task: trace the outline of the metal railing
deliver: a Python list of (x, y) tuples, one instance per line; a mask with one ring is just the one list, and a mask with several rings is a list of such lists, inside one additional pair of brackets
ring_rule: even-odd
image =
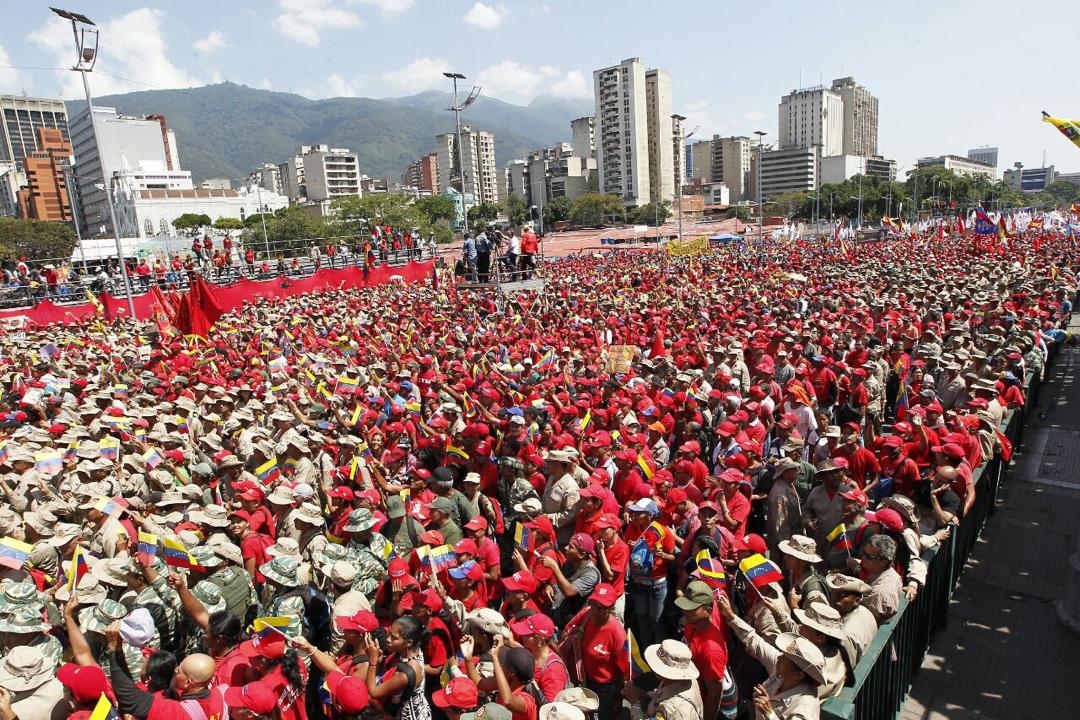
[[(250, 264), (234, 260), (232, 264), (216, 268), (209, 262), (196, 264), (195, 269), (208, 281), (216, 285), (230, 285), (242, 279), (267, 280), (278, 278), (299, 279), (311, 276), (319, 269), (340, 269), (363, 266), (366, 258), (361, 254), (320, 255), (318, 268), (310, 255), (299, 255), (284, 259), (284, 267), (276, 260), (269, 262), (267, 271), (262, 270), (262, 259)], [(31, 307), (46, 300), (58, 305), (77, 305), (87, 302), (86, 289), (96, 294), (104, 292), (120, 298), (125, 295), (123, 280), (119, 274), (102, 283), (94, 275), (104, 264), (116, 265), (114, 260), (109, 263), (90, 263), (91, 274), (79, 276), (76, 280), (49, 286), (40, 282), (12, 287), (0, 287), (0, 308), (5, 310)], [(133, 295), (140, 295), (156, 285), (163, 288), (187, 290), (193, 273), (187, 270), (174, 271), (170, 268), (162, 277), (154, 274), (143, 277), (132, 273), (131, 278)], [(389, 250), (385, 254), (375, 251), (376, 264), (397, 267), (412, 261), (427, 261), (436, 257), (427, 248), (419, 250)]]
[[(924, 552), (923, 559), (928, 567), (927, 581), (913, 604), (902, 594), (896, 614), (880, 626), (874, 640), (853, 671), (853, 676), (840, 695), (822, 702), (821, 717), (828, 720), (885, 720), (897, 717), (928, 651), (933, 637), (947, 622), (950, 603), (961, 574), (990, 515), (994, 513), (997, 497), (1006, 477), (1008, 463), (997, 454), (973, 473), (977, 497), (971, 509), (945, 542)], [(1025, 385), (1027, 400), (1024, 407), (1008, 413), (1000, 429), (1012, 444), (1014, 453), (1020, 451), (1026, 420), (1036, 407), (1043, 380), (1029, 375)], [(1051, 353), (1042, 377), (1049, 377), (1054, 357)]]

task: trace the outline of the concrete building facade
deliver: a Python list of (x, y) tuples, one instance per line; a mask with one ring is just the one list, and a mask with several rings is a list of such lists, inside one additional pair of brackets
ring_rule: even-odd
[(677, 177), (681, 177), (681, 173), (677, 173), (672, 112), (671, 77), (667, 71), (656, 69), (646, 71), (645, 79), (646, 99), (646, 114), (649, 161), (649, 201), (655, 203), (672, 200), (675, 195)]
[(434, 195), (440, 193), (438, 162), (438, 155), (433, 152), (408, 165), (402, 179), (402, 183), (407, 187), (414, 188), (419, 191)]
[(977, 148), (969, 149), (966, 155), (968, 159), (986, 164), (996, 168), (998, 164), (999, 149), (996, 147), (982, 146)]
[[(464, 186), (465, 205), (471, 206), (469, 202), (497, 204), (499, 200), (499, 175), (495, 162), (495, 137), (493, 133), (482, 130), (474, 130), (468, 125), (461, 125), (462, 149), (459, 162), (456, 132), (446, 133), (436, 136), (437, 175), (440, 189)], [(460, 172), (463, 163), (464, 173)]]
[(153, 162), (178, 170), (180, 165), (174, 133), (161, 125), (165, 121), (158, 116), (153, 119), (122, 116), (112, 107), (94, 107), (98, 137), (95, 145), (91, 117), (85, 109), (70, 121), (70, 138), (76, 162), (75, 172), (78, 203), (84, 232), (90, 236), (111, 236), (112, 232), (104, 189), (104, 178), (112, 178), (116, 172), (148, 162)]
[(878, 137), (878, 99), (869, 90), (855, 82), (854, 78), (846, 77), (833, 80), (830, 90), (840, 96), (843, 106), (842, 154), (868, 157), (877, 155)]
[(586, 116), (571, 121), (571, 141), (574, 155), (583, 158), (596, 158), (596, 127), (595, 116)]
[(787, 149), (767, 150), (760, 154), (760, 160), (756, 164), (760, 166), (761, 180), (761, 193), (763, 198), (768, 198), (784, 192), (807, 192), (815, 190), (820, 185), (820, 146)]
[(844, 104), (841, 95), (829, 88), (819, 86), (794, 91), (782, 98), (779, 107), (779, 150), (788, 150), (817, 146), (821, 147), (820, 156), (844, 154)]
[(33, 150), (23, 158), (23, 164), (26, 186), (18, 190), (17, 197), (20, 217), (34, 220), (70, 222), (73, 218), (69, 192), (67, 172), (71, 167), (72, 148), (59, 128), (42, 127), (37, 128), (37, 150)]
[(698, 140), (685, 145), (685, 177), (687, 182), (695, 179), (711, 181), (713, 177), (713, 140)]
[(723, 182), (727, 188), (731, 203), (738, 203), (754, 198), (755, 189), (750, 185), (752, 142), (750, 138), (743, 136), (721, 137), (715, 134), (712, 140), (712, 169), (711, 182)]
[(646, 99), (645, 68), (639, 58), (630, 58), (615, 66), (594, 71), (594, 98), (595, 102), (597, 171), (599, 176), (598, 188), (601, 193), (618, 195), (626, 206), (636, 206), (647, 203), (651, 195), (648, 149), (649, 145)]
[(917, 159), (916, 167), (943, 167), (958, 175), (971, 177), (980, 176), (996, 179), (996, 168), (987, 164), (961, 156), (948, 154), (943, 156), (926, 157)]
[(345, 148), (332, 148), (326, 145), (311, 146), (307, 151), (302, 153), (304, 169), (305, 196), (308, 202), (320, 202), (346, 196), (358, 196), (362, 194), (358, 155)]
[(39, 136), (37, 131), (42, 128), (58, 130), (64, 142), (71, 143), (66, 107), (63, 100), (9, 95), (0, 95), (0, 163), (13, 162), (22, 171), (22, 159), (34, 151), (40, 149), (37, 144)]

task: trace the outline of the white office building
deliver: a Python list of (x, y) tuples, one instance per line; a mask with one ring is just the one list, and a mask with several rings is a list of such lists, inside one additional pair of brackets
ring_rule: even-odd
[(669, 72), (662, 70), (654, 69), (646, 72), (645, 80), (646, 96), (646, 117), (648, 141), (650, 184), (649, 201), (655, 203), (672, 200), (675, 196), (676, 172), (676, 162), (672, 114), (671, 78)]
[(998, 164), (998, 159), (999, 149), (996, 147), (983, 146), (977, 148), (969, 149), (967, 153), (967, 158), (990, 166), (996, 168)]
[(648, 202), (651, 194), (650, 181), (645, 76), (645, 68), (639, 58), (631, 58), (615, 66), (594, 71), (594, 93), (596, 112), (596, 151), (600, 193), (619, 195), (626, 206), (638, 206)]
[(961, 156), (948, 154), (940, 156), (926, 157), (917, 160), (916, 167), (942, 167), (953, 172), (958, 175), (971, 177), (982, 176), (997, 180), (996, 168), (988, 164)]
[(112, 236), (103, 178), (112, 178), (117, 171), (150, 163), (156, 163), (168, 170), (180, 170), (180, 165), (174, 132), (168, 129), (163, 116), (144, 118), (121, 116), (112, 107), (94, 107), (98, 138), (95, 145), (90, 116), (85, 109), (71, 120), (70, 131), (75, 161), (76, 186), (81, 220), (80, 224), (88, 236)]
[(779, 149), (784, 150), (820, 146), (820, 156), (843, 154), (844, 145), (844, 104), (840, 94), (824, 86), (793, 91), (782, 98), (779, 107)]
[(239, 190), (214, 188), (194, 187), (189, 171), (167, 170), (162, 163), (149, 161), (132, 168), (125, 168), (113, 175), (113, 185), (115, 209), (121, 237), (142, 238), (177, 235), (172, 225), (176, 218), (187, 213), (207, 215), (213, 221), (223, 218), (243, 219), (259, 212), (271, 213), (289, 205), (288, 199), (281, 195), (258, 188), (253, 184)]
[[(760, 167), (761, 178), (760, 183), (762, 197), (766, 199), (784, 192), (809, 192), (819, 187), (821, 154), (818, 146), (766, 151), (760, 154), (760, 161), (753, 164)], [(755, 167), (755, 174), (759, 170)]]
[(587, 116), (571, 121), (571, 131), (573, 154), (578, 157), (587, 158), (595, 158), (596, 152), (596, 136), (595, 117)]
[(358, 196), (362, 194), (358, 155), (345, 148), (333, 148), (325, 144), (307, 146), (300, 146), (292, 157), (277, 166), (276, 178), (269, 165), (255, 172), (260, 174), (262, 188), (279, 183), (281, 194), (286, 195), (292, 204), (321, 203), (345, 196)]
[(831, 90), (840, 96), (843, 105), (842, 154), (867, 157), (877, 155), (878, 133), (878, 99), (866, 88), (858, 84), (851, 76), (833, 80)]

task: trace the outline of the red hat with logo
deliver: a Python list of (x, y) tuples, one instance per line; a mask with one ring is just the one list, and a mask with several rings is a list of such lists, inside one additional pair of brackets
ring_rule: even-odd
[(270, 713), (277, 705), (277, 694), (265, 683), (257, 681), (241, 686), (228, 687), (224, 693), (223, 698), (227, 707), (234, 709), (246, 709), (258, 715), (264, 715)]
[(593, 593), (589, 596), (588, 600), (594, 602), (602, 607), (612, 608), (620, 595), (610, 583), (599, 583), (594, 589)]
[(503, 579), (503, 585), (509, 591), (521, 591), (531, 594), (536, 592), (539, 587), (539, 583), (533, 573), (527, 570), (523, 570), (517, 572), (510, 576)]
[(479, 693), (477, 685), (470, 678), (459, 676), (449, 680), (445, 687), (432, 693), (432, 703), (441, 708), (453, 708), (457, 710), (469, 711), (479, 707)]
[(66, 663), (59, 668), (56, 677), (63, 685), (70, 689), (75, 700), (80, 703), (85, 703), (97, 700), (108, 687), (108, 680), (103, 670), (98, 665), (80, 666), (74, 663)]
[(370, 611), (361, 610), (350, 616), (335, 616), (334, 620), (341, 630), (352, 630), (365, 633), (370, 632), (377, 628), (379, 624), (378, 620), (374, 614)]
[(247, 658), (263, 657), (272, 660), (282, 658), (286, 649), (285, 636), (277, 632), (272, 632), (267, 635), (256, 635), (250, 640), (243, 642), (239, 647), (240, 653)]
[(347, 676), (338, 670), (329, 674), (326, 679), (326, 685), (332, 699), (339, 709), (347, 713), (359, 713), (367, 707), (369, 700), (368, 690), (364, 681), (356, 677)]
[(554, 636), (555, 632), (555, 626), (553, 621), (546, 615), (537, 613), (523, 618), (511, 624), (510, 628), (513, 633), (521, 637), (532, 635), (538, 635), (545, 638), (550, 638)]

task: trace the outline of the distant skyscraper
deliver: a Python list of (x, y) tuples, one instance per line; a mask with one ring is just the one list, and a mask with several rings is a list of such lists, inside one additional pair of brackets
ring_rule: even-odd
[(38, 127), (38, 133), (37, 149), (27, 154), (22, 160), (28, 186), (19, 190), (17, 195), (20, 214), (22, 218), (49, 221), (71, 221), (73, 217), (67, 185), (67, 175), (65, 171), (69, 168), (72, 149), (58, 128)]
[(13, 162), (22, 170), (22, 159), (34, 151), (42, 149), (38, 146), (38, 129), (43, 128), (59, 130), (63, 141), (70, 142), (67, 112), (63, 101), (57, 99), (35, 98), (0, 94), (0, 163)]
[(794, 91), (782, 98), (779, 107), (779, 149), (784, 150), (821, 146), (821, 156), (842, 154), (844, 149), (844, 106), (842, 97), (839, 93), (824, 86), (818, 86)]
[[(472, 197), (472, 204), (497, 204), (499, 200), (499, 177), (495, 163), (495, 137), (493, 133), (481, 130), (474, 131), (469, 125), (461, 125), (461, 134), (463, 146), (460, 159), (464, 166), (464, 174), (460, 170), (456, 132), (446, 133), (436, 136), (436, 146), (438, 185), (441, 190), (452, 187), (461, 190), (468, 200), (468, 196)], [(458, 181), (463, 174), (463, 184)]]
[(985, 146), (968, 150), (967, 155), (968, 159), (975, 160), (992, 166), (996, 168), (998, 163), (998, 155), (999, 149), (996, 147), (989, 147)]
[[(851, 77), (834, 79), (831, 90), (839, 95), (843, 103), (843, 145), (842, 154), (867, 157), (877, 155), (878, 135), (878, 99)], [(834, 153), (823, 153), (827, 155)]]
[(615, 66), (594, 71), (594, 93), (596, 109), (596, 153), (600, 193), (619, 195), (627, 206), (636, 206), (655, 201), (670, 200), (674, 197), (676, 152), (673, 143), (671, 85), (670, 75), (664, 70), (646, 70), (639, 58), (630, 58)]
[(710, 180), (715, 183), (723, 182), (729, 190), (729, 200), (732, 204), (751, 199), (753, 194), (749, 188), (752, 150), (752, 141), (746, 136), (722, 137), (715, 134), (711, 142), (712, 150), (712, 174)]
[(699, 140), (685, 145), (686, 160), (686, 167), (685, 171), (687, 181), (697, 179), (712, 183), (713, 175), (713, 140)]

